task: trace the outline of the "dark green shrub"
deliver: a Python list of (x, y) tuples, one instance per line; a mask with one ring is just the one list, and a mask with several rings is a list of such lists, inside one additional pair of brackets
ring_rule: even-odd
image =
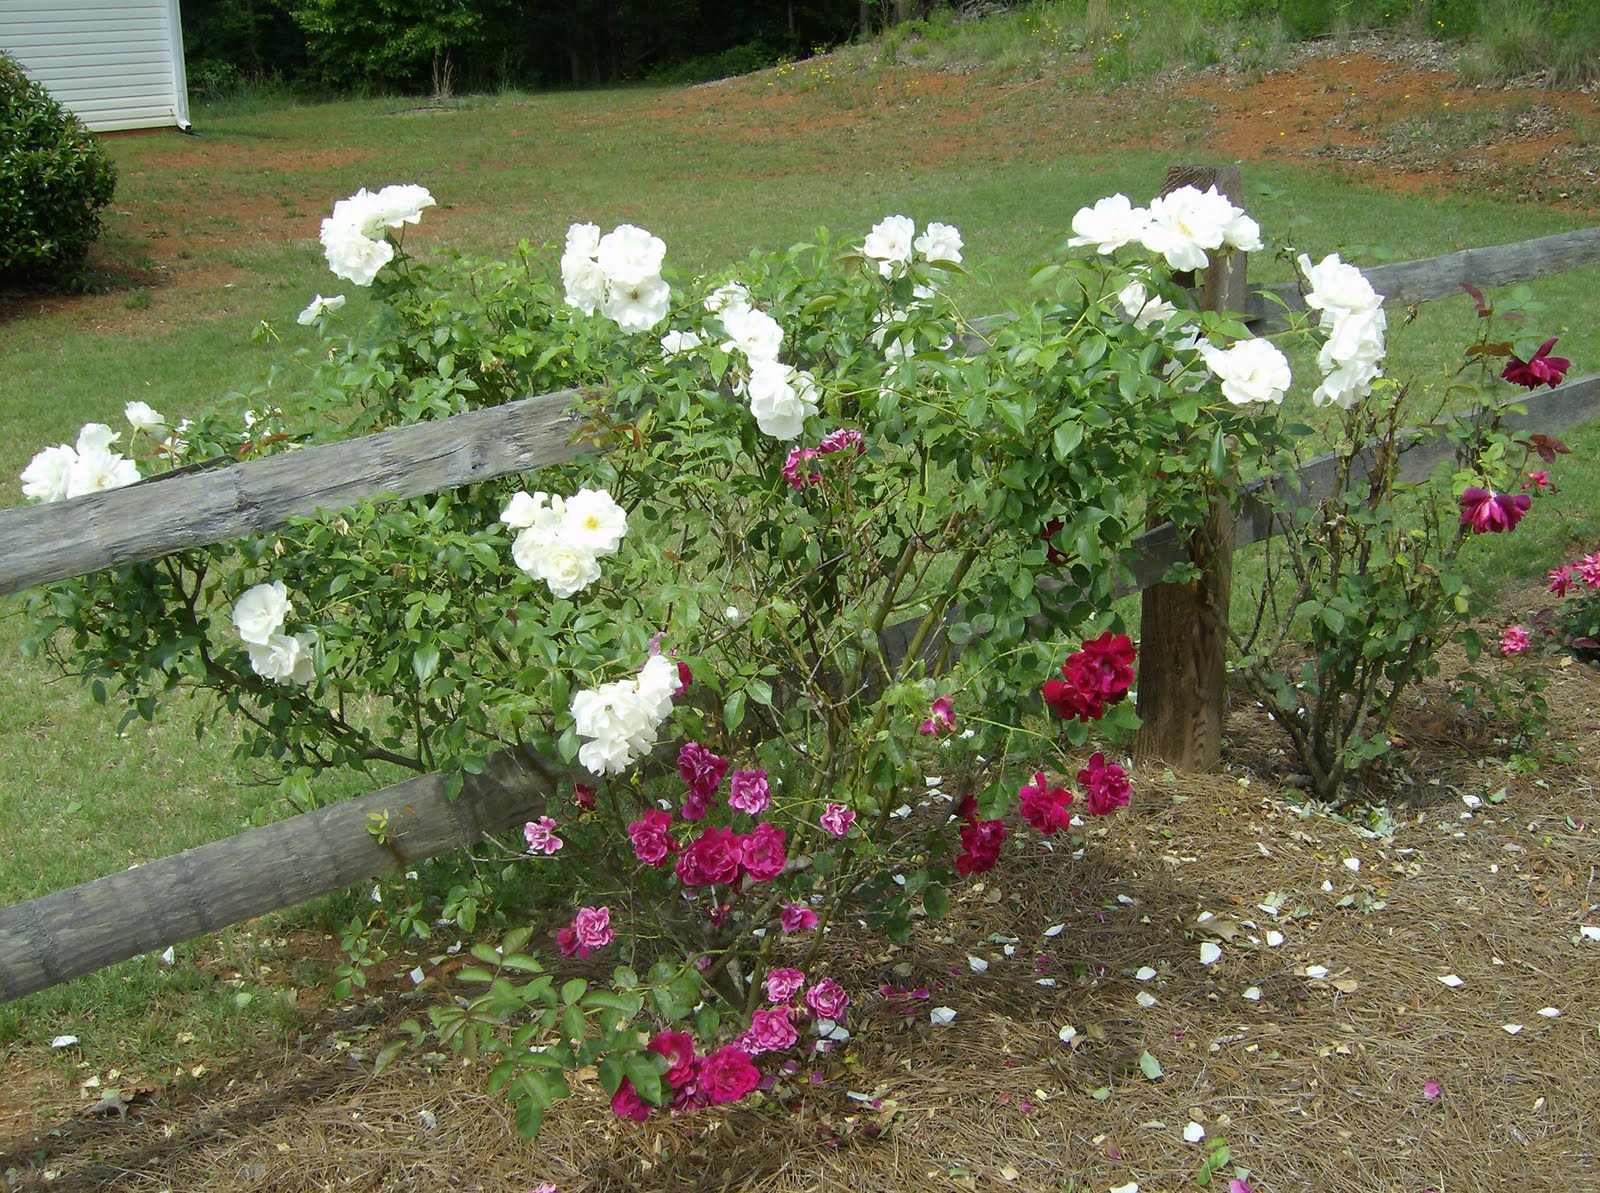
[(84, 256), (101, 229), (100, 211), (111, 201), (115, 186), (115, 169), (101, 145), (77, 117), (66, 110), (12, 60), (0, 52), (0, 281), (72, 284), (81, 280)]

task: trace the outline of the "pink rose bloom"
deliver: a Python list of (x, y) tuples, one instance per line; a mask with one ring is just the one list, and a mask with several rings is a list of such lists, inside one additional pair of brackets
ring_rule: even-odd
[(830, 454), (854, 447), (858, 455), (866, 450), (861, 433), (853, 428), (839, 428), (826, 435), (820, 442), (817, 450), (819, 454)]
[(741, 840), (741, 863), (754, 882), (769, 882), (782, 873), (787, 860), (785, 852), (786, 831), (767, 822), (763, 822)]
[(1570, 565), (1564, 565), (1558, 568), (1550, 570), (1547, 575), (1550, 582), (1548, 588), (1549, 592), (1560, 597), (1565, 596), (1573, 583), (1573, 575)]
[(665, 1076), (668, 1084), (674, 1090), (682, 1089), (693, 1082), (696, 1072), (696, 1058), (693, 1038), (689, 1033), (665, 1031), (656, 1034), (648, 1044), (648, 1050), (664, 1057), (671, 1063)]
[(728, 762), (698, 743), (690, 742), (681, 748), (678, 760), (678, 772), (690, 789), (684, 808), (684, 819), (701, 820), (729, 765)]
[(595, 809), (597, 793), (596, 788), (580, 783), (574, 783), (574, 802), (581, 808), (586, 811)]
[(739, 877), (742, 851), (740, 838), (729, 829), (708, 826), (679, 856), (676, 869), (679, 879), (687, 886), (707, 886), (718, 883), (730, 885)]
[(822, 478), (820, 473), (808, 470), (805, 466), (818, 455), (817, 449), (797, 447), (791, 450), (781, 470), (782, 477), (795, 491), (801, 491), (809, 484), (821, 483)]
[(1020, 813), (1023, 819), (1041, 833), (1048, 835), (1069, 826), (1072, 814), (1070, 808), (1074, 797), (1071, 791), (1061, 787), (1051, 787), (1043, 772), (1034, 772), (1033, 781), (1020, 789)]
[(1130, 786), (1126, 773), (1122, 767), (1113, 763), (1107, 763), (1103, 753), (1097, 752), (1091, 756), (1086, 767), (1078, 773), (1078, 781), (1084, 787), (1087, 805), (1092, 815), (1106, 815), (1129, 802)]
[(623, 1078), (611, 1101), (611, 1106), (616, 1116), (630, 1121), (642, 1123), (648, 1119), (652, 1107), (640, 1098), (629, 1079)]
[(1512, 354), (1503, 372), (1503, 379), (1514, 384), (1522, 385), (1531, 390), (1543, 384), (1553, 389), (1559, 384), (1572, 362), (1567, 358), (1550, 356), (1551, 351), (1559, 337), (1552, 337), (1544, 342), (1531, 359), (1525, 362)]
[(836, 838), (844, 838), (848, 833), (851, 826), (857, 815), (845, 805), (831, 802), (827, 802), (819, 821), (821, 827)]
[(757, 816), (766, 809), (770, 801), (770, 792), (766, 770), (734, 771), (730, 783), (730, 792), (728, 803), (731, 808)]
[(529, 853), (551, 855), (560, 850), (565, 842), (553, 833), (557, 823), (550, 816), (543, 816), (537, 821), (525, 823), (524, 833)]
[(687, 662), (679, 661), (677, 666), (679, 685), (673, 696), (681, 695), (689, 690), (693, 683), (693, 673)]
[[(571, 956), (580, 952), (580, 947), (575, 928), (569, 924), (557, 930), (555, 934), (555, 941), (562, 955)], [(586, 958), (589, 950), (584, 947), (581, 951), (582, 957)]]
[(559, 1189), (554, 1184), (547, 1182), (542, 1182), (530, 1189), (530, 1193), (559, 1193)]
[(582, 949), (589, 950), (606, 947), (613, 942), (614, 934), (609, 922), (609, 909), (605, 907), (586, 907), (579, 910), (575, 917), (572, 925), (578, 942)]
[(1240, 1178), (1230, 1178), (1228, 1189), (1228, 1193), (1253, 1193), (1253, 1189), (1248, 1181)]
[(762, 1052), (773, 1052), (786, 1050), (797, 1042), (798, 1034), (790, 1019), (791, 1007), (782, 1006), (772, 1009), (757, 1010), (753, 1013), (750, 1030), (746, 1033)]
[(1600, 588), (1600, 550), (1581, 558), (1572, 565), (1578, 575), (1589, 588)]
[(801, 970), (790, 967), (770, 969), (765, 981), (766, 990), (769, 1001), (778, 1004), (788, 1003), (805, 984), (805, 974)]
[(1497, 494), (1478, 486), (1471, 486), (1464, 491), (1460, 498), (1461, 510), (1460, 525), (1474, 533), (1498, 533), (1513, 529), (1531, 506), (1531, 498), (1526, 494)]
[(824, 978), (812, 986), (805, 996), (805, 1002), (820, 1018), (838, 1021), (842, 1019), (850, 1003), (849, 997), (845, 990), (831, 978)]
[(760, 1076), (746, 1051), (729, 1044), (706, 1056), (700, 1063), (699, 1075), (701, 1088), (712, 1104), (724, 1104), (738, 1101), (758, 1087)]
[(646, 864), (657, 866), (664, 864), (670, 853), (676, 852), (678, 845), (669, 833), (671, 818), (669, 813), (653, 809), (645, 812), (643, 819), (628, 824), (628, 832), (638, 859)]
[(1528, 630), (1520, 624), (1509, 625), (1503, 629), (1500, 640), (1500, 648), (1504, 656), (1511, 656), (1527, 651), (1531, 646), (1531, 641)]
[(919, 725), (919, 732), (924, 735), (943, 735), (952, 732), (955, 728), (952, 699), (948, 696), (940, 696), (930, 704), (930, 716)]
[(807, 906), (788, 900), (780, 911), (780, 926), (783, 932), (790, 933), (815, 929), (819, 922), (818, 915)]
[(1524, 491), (1532, 489), (1535, 493), (1556, 488), (1549, 478), (1549, 472), (1545, 470), (1538, 470), (1527, 473), (1528, 480), (1520, 487)]

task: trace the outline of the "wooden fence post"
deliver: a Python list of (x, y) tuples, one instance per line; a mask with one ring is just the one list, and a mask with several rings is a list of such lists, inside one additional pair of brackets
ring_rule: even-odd
[[(1142, 722), (1134, 744), (1135, 758), (1157, 760), (1186, 770), (1207, 771), (1219, 764), (1225, 691), (1226, 629), (1230, 590), (1234, 515), (1228, 499), (1215, 502), (1204, 525), (1187, 542), (1188, 557), (1201, 569), (1201, 577), (1190, 583), (1153, 585), (1142, 594), (1137, 708)], [(1236, 250), (1212, 253), (1212, 262), (1198, 279), (1201, 309), (1243, 311), (1247, 299), (1246, 254)], [(1162, 191), (1163, 195), (1190, 184), (1203, 190), (1213, 185), (1239, 207), (1243, 180), (1238, 166), (1177, 166), (1170, 167)], [(1164, 520), (1164, 511), (1153, 511), (1152, 526)]]

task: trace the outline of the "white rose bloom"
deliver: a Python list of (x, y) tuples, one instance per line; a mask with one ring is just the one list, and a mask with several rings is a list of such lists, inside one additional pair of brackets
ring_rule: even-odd
[(297, 670), (301, 668), (302, 644), (298, 638), (275, 632), (262, 643), (246, 642), (251, 668), (256, 674), (267, 680), (284, 683), (297, 682), (294, 678)]
[(272, 636), (278, 634), (292, 606), (282, 580), (257, 585), (246, 591), (235, 603), (232, 614), (233, 624), (241, 639), (247, 643), (265, 645)]
[(1348, 311), (1331, 308), (1323, 313), (1322, 324), (1329, 332), (1323, 351), (1336, 359), (1361, 359), (1371, 362), (1381, 360), (1385, 354), (1386, 315), (1380, 306), (1366, 310)]
[(626, 513), (606, 491), (584, 488), (566, 500), (559, 531), (561, 538), (600, 557), (615, 554), (626, 531)]
[(564, 256), (582, 256), (593, 258), (597, 252), (601, 237), (600, 227), (592, 223), (574, 223), (569, 226), (565, 239)]
[(1095, 245), (1099, 253), (1108, 255), (1127, 244), (1140, 239), (1149, 221), (1150, 213), (1146, 208), (1134, 208), (1126, 195), (1117, 193), (1097, 201), (1092, 208), (1082, 208), (1075, 215), (1072, 221), (1074, 236), (1067, 241), (1070, 246)]
[(687, 354), (700, 347), (704, 342), (703, 338), (695, 331), (679, 331), (673, 330), (663, 334), (661, 341), (661, 350), (663, 359), (672, 359), (680, 355)]
[(372, 199), (373, 215), (390, 228), (397, 228), (404, 224), (416, 224), (420, 222), (421, 213), (424, 208), (437, 204), (427, 188), (414, 184), (397, 184), (384, 187)]
[(743, 353), (752, 365), (766, 361), (775, 362), (782, 347), (784, 333), (777, 321), (769, 313), (748, 307), (728, 306), (721, 311), (720, 320), (730, 340), (722, 346), (724, 351), (736, 348)]
[(94, 451), (107, 451), (120, 437), (120, 433), (113, 431), (107, 424), (92, 423), (82, 426), (76, 442), (76, 449), (79, 454)]
[(315, 677), (315, 655), (316, 635), (311, 631), (296, 633), (293, 637), (300, 647), (295, 665), (289, 677), (288, 682), (301, 686), (311, 683)]
[(644, 282), (659, 275), (664, 260), (665, 248), (664, 242), (643, 229), (624, 223), (599, 239), (596, 250), (596, 258), (607, 279), (615, 285), (627, 285)]
[(1144, 330), (1155, 324), (1164, 323), (1179, 313), (1171, 302), (1150, 296), (1145, 286), (1140, 281), (1133, 281), (1118, 292), (1117, 301), (1137, 330)]
[(323, 221), (322, 230), (325, 245), (330, 235), (339, 236), (353, 235), (366, 239), (375, 239), (381, 236), (386, 225), (384, 209), (376, 195), (361, 187), (354, 195), (336, 202), (329, 217)]
[(512, 498), (500, 516), (500, 521), (510, 528), (520, 530), (533, 526), (539, 520), (541, 513), (548, 510), (549, 495), (541, 490), (530, 495), (524, 491), (518, 491)]
[(642, 332), (650, 330), (667, 317), (670, 303), (670, 287), (660, 276), (654, 275), (642, 279), (625, 282), (612, 278), (600, 312), (615, 321), (622, 330), (630, 332)]
[(1345, 409), (1351, 409), (1362, 399), (1370, 394), (1374, 383), (1382, 374), (1381, 368), (1375, 363), (1358, 360), (1333, 362), (1333, 367), (1325, 370), (1324, 379), (1311, 396), (1315, 404), (1324, 405), (1331, 402)]
[(647, 661), (636, 680), (640, 701), (645, 711), (658, 723), (670, 713), (673, 698), (681, 686), (677, 665), (664, 655), (653, 655)]
[(345, 296), (341, 295), (327, 297), (317, 294), (312, 301), (297, 315), (297, 324), (308, 327), (325, 314), (342, 308), (346, 302)]
[(1301, 254), (1297, 260), (1309, 288), (1306, 294), (1306, 304), (1311, 309), (1326, 312), (1335, 311), (1356, 312), (1381, 308), (1382, 300), (1363, 273), (1355, 266), (1342, 262), (1336, 252), (1325, 257), (1314, 266), (1307, 254)]
[(187, 452), (189, 444), (182, 434), (192, 425), (190, 419), (183, 419), (173, 431), (163, 441), (161, 448), (172, 458), (180, 458)]
[(725, 314), (732, 311), (747, 310), (751, 308), (748, 288), (739, 282), (731, 281), (720, 286), (704, 300), (704, 307), (708, 312)]
[(1172, 269), (1181, 271), (1204, 268), (1209, 262), (1208, 251), (1222, 247), (1238, 210), (1212, 187), (1203, 193), (1193, 186), (1186, 186), (1151, 201), (1150, 222), (1141, 235), (1141, 241), (1149, 251), (1163, 255)]
[(1209, 368), (1221, 380), (1223, 393), (1230, 403), (1240, 405), (1258, 402), (1280, 402), (1292, 381), (1289, 363), (1281, 351), (1269, 341), (1257, 338), (1240, 341), (1226, 349), (1219, 349), (1209, 344), (1202, 344), (1199, 350)]
[(575, 254), (569, 254), (562, 257), (560, 266), (567, 304), (587, 315), (593, 315), (606, 298), (607, 284), (604, 272), (592, 257)]
[(751, 411), (762, 433), (781, 440), (793, 440), (801, 435), (805, 418), (817, 414), (817, 392), (814, 380), (810, 374), (776, 361), (761, 361), (753, 364), (747, 388)]
[(44, 449), (35, 455), (20, 476), (24, 496), (43, 502), (63, 501), (67, 496), (68, 482), (72, 467), (78, 457), (73, 447), (63, 444)]
[[(563, 598), (575, 595), (599, 578), (601, 570), (594, 554), (579, 545), (561, 539), (543, 545), (534, 558), (532, 568), (523, 567), (535, 578), (547, 584), (553, 596)], [(519, 566), (525, 566), (519, 558)]]
[(1264, 248), (1258, 223), (1239, 208), (1233, 208), (1233, 216), (1224, 227), (1224, 243), (1233, 248), (1247, 252), (1258, 252)]
[(80, 449), (68, 472), (66, 497), (70, 498), (127, 486), (141, 479), (135, 462), (104, 448), (91, 448), (87, 451)]
[(377, 273), (394, 257), (394, 248), (386, 239), (380, 240), (371, 239), (346, 226), (335, 226), (330, 231), (330, 220), (324, 220), (322, 241), (328, 266), (334, 274), (360, 286), (370, 286)]
[(913, 246), (924, 258), (932, 262), (962, 263), (961, 253), (964, 243), (958, 229), (950, 225), (930, 221), (924, 233), (914, 241)]
[(130, 401), (125, 404), (124, 411), (125, 418), (135, 429), (153, 435), (166, 429), (167, 423), (164, 417), (143, 401)]
[(628, 680), (602, 685), (599, 689), (579, 692), (574, 698), (572, 709), (576, 731), (580, 736), (592, 739), (580, 747), (579, 760), (590, 772), (600, 775), (620, 772), (654, 745), (660, 719), (641, 697), (636, 680)]
[(873, 227), (863, 242), (863, 254), (879, 262), (879, 271), (882, 276), (889, 277), (895, 272), (895, 267), (908, 261), (912, 253), (915, 224), (909, 217), (895, 215), (886, 218)]

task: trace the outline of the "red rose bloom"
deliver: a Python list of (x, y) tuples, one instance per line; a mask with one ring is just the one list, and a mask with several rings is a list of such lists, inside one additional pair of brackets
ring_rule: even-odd
[(1464, 491), (1460, 499), (1461, 510), (1460, 525), (1473, 533), (1500, 533), (1514, 528), (1531, 506), (1531, 498), (1526, 494), (1498, 494), (1478, 486), (1471, 486)]
[(960, 831), (963, 850), (956, 860), (957, 872), (964, 876), (993, 869), (998, 860), (999, 852), (1006, 834), (1004, 819), (970, 823)]
[(1087, 766), (1078, 773), (1078, 781), (1084, 788), (1089, 811), (1094, 815), (1106, 815), (1129, 802), (1130, 786), (1126, 773), (1122, 767), (1113, 763), (1107, 763), (1103, 754), (1098, 752), (1091, 756)]
[(740, 862), (754, 882), (768, 882), (782, 874), (786, 862), (785, 847), (786, 831), (767, 822), (763, 822), (741, 840)]
[(1553, 389), (1559, 384), (1572, 362), (1568, 358), (1549, 356), (1559, 337), (1552, 337), (1543, 343), (1531, 360), (1524, 362), (1513, 354), (1503, 372), (1503, 379), (1514, 384), (1522, 385), (1531, 390), (1543, 384)]
[(652, 1107), (637, 1094), (630, 1080), (624, 1077), (611, 1101), (612, 1109), (617, 1116), (635, 1122), (645, 1122), (648, 1118)]
[(1033, 782), (1020, 789), (1020, 813), (1025, 821), (1041, 833), (1049, 835), (1068, 826), (1071, 818), (1070, 806), (1074, 798), (1071, 791), (1060, 787), (1050, 787), (1043, 772), (1035, 772)]
[(657, 1033), (648, 1044), (648, 1050), (664, 1057), (671, 1063), (665, 1076), (668, 1084), (674, 1091), (683, 1088), (693, 1081), (696, 1071), (696, 1060), (693, 1037), (687, 1033), (663, 1030)]
[(730, 885), (739, 877), (742, 839), (727, 828), (708, 827), (680, 855), (675, 869), (679, 878), (686, 886), (706, 886), (718, 883)]
[(746, 1051), (729, 1044), (708, 1055), (700, 1063), (699, 1070), (700, 1088), (712, 1104), (724, 1104), (738, 1101), (758, 1087), (760, 1076)]
[(643, 819), (629, 824), (628, 832), (639, 861), (656, 867), (664, 864), (669, 854), (677, 851), (679, 845), (670, 834), (671, 816), (666, 812), (653, 809), (645, 812)]

